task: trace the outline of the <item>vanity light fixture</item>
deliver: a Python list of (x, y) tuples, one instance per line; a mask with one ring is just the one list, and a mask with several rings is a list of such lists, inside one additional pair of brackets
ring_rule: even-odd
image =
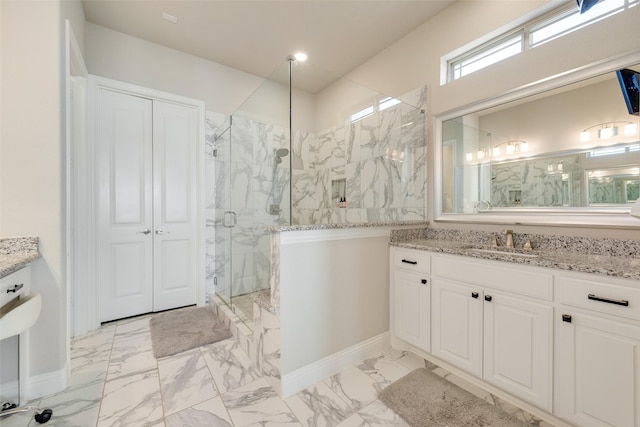
[(480, 161), (493, 157), (500, 157), (503, 153), (502, 147), (504, 146), (504, 154), (509, 155), (516, 153), (524, 153), (529, 151), (529, 143), (522, 140), (510, 140), (489, 148), (479, 148), (475, 151), (465, 152), (465, 160), (468, 162), (472, 162), (474, 158)]
[(595, 125), (589, 127), (580, 132), (579, 137), (580, 142), (589, 142), (592, 138), (592, 133), (596, 135), (599, 140), (608, 140), (620, 136), (620, 129), (622, 129), (622, 135), (626, 137), (633, 137), (637, 135), (638, 126), (636, 123), (627, 121), (619, 121), (615, 122), (608, 122)]
[(497, 157), (502, 154), (502, 146), (505, 146), (505, 154), (510, 155), (516, 153), (521, 153), (529, 151), (529, 143), (525, 141), (521, 140), (511, 140), (501, 143), (491, 149), (492, 156)]

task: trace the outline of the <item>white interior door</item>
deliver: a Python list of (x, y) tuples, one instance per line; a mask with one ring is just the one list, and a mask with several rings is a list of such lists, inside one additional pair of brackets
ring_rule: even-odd
[(154, 176), (154, 276), (153, 309), (157, 311), (194, 304), (197, 296), (197, 178), (196, 174), (198, 113), (195, 108), (155, 100), (153, 104), (153, 125), (154, 143), (153, 154)]
[(153, 236), (150, 231), (153, 226), (152, 179), (152, 100), (101, 89), (99, 93), (97, 133), (98, 227), (98, 261), (100, 296), (100, 321), (102, 322), (152, 311), (153, 267)]
[(198, 264), (197, 227), (197, 174), (198, 108), (130, 95), (100, 88), (99, 95), (98, 134), (98, 182), (100, 322), (195, 304), (197, 300), (197, 268)]

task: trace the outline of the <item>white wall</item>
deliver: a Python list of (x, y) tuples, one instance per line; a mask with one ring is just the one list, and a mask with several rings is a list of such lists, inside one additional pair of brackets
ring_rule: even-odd
[(89, 73), (104, 77), (201, 100), (206, 103), (206, 110), (230, 115), (243, 103), (262, 82), (262, 78), (191, 55), (96, 25), (91, 23), (86, 23), (85, 58)]
[[(68, 349), (66, 343), (66, 325), (65, 192), (65, 131), (63, 127), (65, 117), (63, 61), (64, 19), (68, 14), (77, 26), (76, 34), (83, 34), (84, 14), (78, 1), (1, 1), (0, 5), (2, 24), (1, 104), (2, 110), (0, 190), (3, 199), (0, 208), (0, 228), (3, 237), (20, 236), (39, 236), (42, 258), (33, 264), (33, 291), (41, 293), (44, 301), (40, 318), (31, 330), (31, 375), (38, 376), (57, 372), (64, 375)], [(46, 393), (47, 389), (33, 390)]]
[(389, 330), (389, 263), (388, 230), (383, 230), (386, 234), (376, 237), (292, 243), (286, 243), (283, 235), (280, 251), (281, 371), (283, 376), (328, 356), (372, 338)]

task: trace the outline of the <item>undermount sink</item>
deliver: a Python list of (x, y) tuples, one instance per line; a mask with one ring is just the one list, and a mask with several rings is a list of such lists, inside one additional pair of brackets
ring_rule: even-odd
[(517, 257), (530, 258), (535, 258), (539, 255), (535, 254), (516, 252), (505, 251), (488, 249), (473, 248), (469, 248), (470, 251), (491, 254), (504, 255)]

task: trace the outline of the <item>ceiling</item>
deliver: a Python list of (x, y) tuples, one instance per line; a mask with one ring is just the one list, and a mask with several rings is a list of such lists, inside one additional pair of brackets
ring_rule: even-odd
[[(255, 75), (266, 78), (283, 63), (290, 54), (301, 51), (308, 54), (310, 63), (337, 76), (343, 76), (404, 36), (454, 2), (456, 0), (290, 0), (286, 1), (204, 0), (82, 0), (87, 21), (161, 45), (178, 50)], [(317, 93), (327, 82), (309, 80), (303, 89)], [(173, 23), (162, 18), (163, 13), (175, 16), (179, 22)]]

